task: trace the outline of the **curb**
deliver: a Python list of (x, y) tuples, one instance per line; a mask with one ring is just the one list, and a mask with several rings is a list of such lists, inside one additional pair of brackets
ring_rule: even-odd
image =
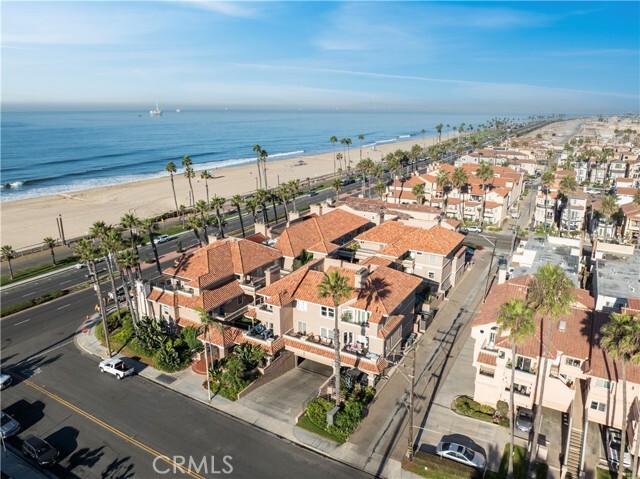
[[(249, 427), (256, 428), (265, 433), (273, 437), (323, 456), (328, 459), (374, 477), (375, 475), (365, 470), (359, 468), (350, 463), (343, 461), (328, 454), (323, 451), (305, 443), (300, 442), (290, 438), (280, 435), (270, 430), (265, 429), (258, 425), (247, 421), (226, 411), (220, 409), (208, 402), (180, 391), (172, 388), (165, 384), (152, 378), (138, 374), (142, 378), (191, 400), (196, 401), (209, 407), (228, 418), (243, 423)], [(89, 355), (103, 359), (102, 357), (90, 351), (80, 343), (78, 339), (80, 334), (92, 334), (96, 319), (90, 318), (82, 323), (82, 327), (78, 329), (79, 333), (74, 336), (74, 343), (83, 351)], [(82, 331), (87, 328), (89, 330), (85, 333)]]

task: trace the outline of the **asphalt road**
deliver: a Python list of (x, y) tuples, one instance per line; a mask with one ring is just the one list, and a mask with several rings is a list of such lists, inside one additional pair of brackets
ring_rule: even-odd
[(163, 460), (156, 460), (157, 471), (153, 469), (155, 456), (192, 456), (198, 464), (205, 456), (209, 464), (212, 456), (219, 474), (199, 472), (202, 477), (220, 477), (225, 455), (234, 470), (228, 477), (246, 478), (263, 477), (370, 477), (363, 473), (270, 435), (138, 376), (119, 381), (98, 372), (97, 358), (85, 357), (73, 343), (73, 337), (86, 314), (90, 313), (95, 302), (91, 291), (84, 291), (12, 316), (2, 320), (2, 369), (13, 373), (16, 383), (2, 393), (2, 407), (22, 424), (21, 434), (9, 441), (18, 448), (27, 434), (36, 434), (46, 439), (61, 451), (61, 462), (51, 470), (60, 477), (77, 478), (125, 478), (190, 477), (183, 472), (160, 474), (173, 466)]

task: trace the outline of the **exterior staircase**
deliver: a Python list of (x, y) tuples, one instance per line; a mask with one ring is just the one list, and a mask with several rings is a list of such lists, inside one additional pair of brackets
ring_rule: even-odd
[(565, 479), (580, 479), (580, 468), (581, 450), (583, 442), (583, 435), (582, 424), (578, 424), (581, 429), (573, 428), (571, 430), (569, 440), (569, 446), (565, 469), (566, 470)]

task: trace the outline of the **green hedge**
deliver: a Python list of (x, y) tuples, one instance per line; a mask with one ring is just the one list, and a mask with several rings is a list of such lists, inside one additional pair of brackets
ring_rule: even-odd
[(0, 312), (0, 317), (7, 316), (30, 308), (59, 298), (69, 293), (69, 290), (63, 290), (61, 291), (54, 291), (46, 295), (31, 299), (31, 300), (3, 308)]
[(483, 405), (466, 396), (460, 396), (455, 398), (451, 406), (453, 410), (459, 414), (481, 420), (487, 422), (498, 424), (505, 427), (509, 427), (508, 411), (506, 415), (502, 414), (505, 407), (501, 407), (500, 413), (496, 416), (496, 409), (490, 406)]

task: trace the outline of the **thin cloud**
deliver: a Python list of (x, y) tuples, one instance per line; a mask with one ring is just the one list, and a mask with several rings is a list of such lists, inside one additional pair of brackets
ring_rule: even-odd
[(227, 16), (245, 18), (252, 18), (258, 16), (258, 9), (248, 7), (246, 3), (238, 2), (217, 1), (205, 0), (181, 0), (177, 3), (184, 4), (191, 4), (201, 9)]
[(527, 84), (473, 81), (465, 80), (436, 78), (420, 76), (404, 75), (338, 69), (281, 65), (229, 63), (236, 66), (276, 70), (305, 71), (303, 72), (337, 74), (375, 78), (417, 81), (457, 85), (482, 86), (500, 88), (524, 88), (533, 89), (540, 91), (574, 93), (603, 96), (622, 98), (638, 99), (638, 95), (628, 94), (616, 92), (595, 91), (557, 87), (547, 87)]

